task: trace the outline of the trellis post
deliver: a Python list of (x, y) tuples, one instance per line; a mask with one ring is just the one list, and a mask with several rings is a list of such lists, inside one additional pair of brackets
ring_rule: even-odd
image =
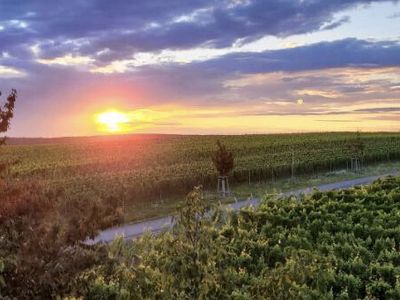
[(218, 185), (217, 190), (218, 194), (222, 195), (224, 197), (230, 195), (230, 191), (229, 182), (228, 176), (218, 176)]

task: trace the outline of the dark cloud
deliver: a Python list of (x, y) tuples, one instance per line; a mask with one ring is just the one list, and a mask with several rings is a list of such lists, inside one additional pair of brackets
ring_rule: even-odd
[[(269, 97), (277, 99), (292, 99), (299, 96), (293, 95), (293, 91), (304, 89), (311, 89), (334, 90), (339, 94), (348, 95), (363, 95), (364, 99), (376, 99), (377, 95), (370, 91), (379, 87), (389, 90), (393, 84), (384, 80), (378, 81), (373, 78), (365, 82), (343, 82), (343, 73), (324, 73), (323, 70), (334, 68), (360, 67), (368, 70), (373, 65), (375, 69), (400, 66), (400, 44), (392, 42), (371, 42), (354, 39), (347, 39), (337, 41), (320, 43), (289, 49), (269, 51), (258, 53), (251, 52), (230, 54), (214, 59), (201, 62), (186, 64), (172, 64), (161, 66), (144, 67), (132, 74), (133, 81), (150, 90), (158, 83), (160, 88), (152, 90), (162, 90), (163, 94), (176, 99), (201, 98), (209, 104), (215, 103), (216, 98), (225, 103), (243, 102)], [(284, 72), (279, 79), (265, 79), (265, 84), (235, 86), (235, 84), (229, 85), (229, 80), (238, 80), (249, 75), (273, 73), (271, 72)], [(324, 96), (303, 96), (315, 103), (327, 101)], [(379, 99), (391, 98), (397, 90), (391, 88), (391, 93), (379, 94)], [(316, 71), (311, 73), (306, 71)]]
[[(1, 64), (25, 70), (29, 76), (18, 78), (2, 78), (1, 90), (5, 93), (14, 87), (18, 89), (20, 95), (13, 132), (26, 132), (26, 128), (35, 127), (35, 132), (31, 135), (38, 135), (42, 132), (47, 132), (52, 126), (43, 115), (43, 109), (50, 116), (58, 116), (73, 115), (84, 107), (92, 107), (94, 112), (104, 108), (94, 105), (98, 102), (113, 107), (113, 99), (123, 99), (114, 106), (130, 109), (168, 103), (181, 104), (190, 107), (242, 107), (238, 110), (243, 116), (294, 115), (339, 115), (350, 113), (365, 115), (376, 113), (381, 115), (396, 112), (395, 107), (387, 107), (378, 111), (329, 111), (322, 105), (328, 101), (336, 103), (340, 107), (357, 103), (376, 103), (386, 98), (400, 99), (400, 90), (390, 88), (400, 83), (377, 81), (374, 77), (364, 82), (347, 82), (341, 73), (331, 72), (331, 68), (364, 67), (367, 71), (371, 69), (371, 75), (380, 68), (400, 66), (400, 44), (393, 42), (375, 42), (353, 39), (346, 39), (337, 41), (319, 43), (295, 48), (254, 53), (238, 53), (225, 55), (208, 61), (179, 64), (174, 63), (146, 66), (122, 74), (96, 74), (83, 70), (59, 66), (48, 66), (12, 57), (0, 59)], [(337, 99), (331, 100), (317, 95), (311, 96), (295, 94), (301, 89), (332, 90), (344, 95)], [(226, 83), (258, 74), (267, 75), (265, 82), (255, 85), (230, 86)], [(286, 102), (294, 104), (286, 106), (274, 106), (273, 102)], [(304, 97), (304, 105), (296, 105), (296, 99)], [(246, 110), (256, 104), (261, 106), (260, 110)], [(271, 109), (262, 107), (265, 102), (272, 102)], [(63, 118), (56, 118), (61, 123), (67, 123)], [(373, 92), (376, 87), (381, 88), (380, 92)], [(24, 120), (31, 121), (28, 126)], [(279, 71), (283, 73), (273, 74)]]
[[(33, 97), (40, 101), (64, 98), (78, 99), (80, 94), (96, 89), (100, 86), (110, 94), (110, 99), (115, 94), (128, 99), (130, 94), (139, 95), (136, 105), (144, 105), (173, 102), (184, 102), (197, 101), (197, 105), (218, 105), (222, 103), (244, 103), (267, 97), (274, 99), (296, 99), (303, 96), (307, 102), (319, 103), (327, 100), (324, 96), (295, 95), (293, 91), (304, 89), (312, 89), (333, 90), (340, 94), (348, 95), (363, 95), (365, 100), (377, 98), (376, 94), (370, 92), (371, 88), (378, 86), (391, 92), (380, 94), (378, 98), (393, 97), (394, 93), (399, 96), (399, 90), (391, 88), (394, 83), (378, 82), (373, 79), (363, 83), (343, 82), (342, 74), (324, 73), (324, 69), (374, 65), (376, 69), (384, 67), (400, 66), (400, 45), (393, 42), (370, 42), (353, 39), (339, 40), (341, 41), (319, 43), (295, 48), (257, 53), (241, 53), (231, 54), (207, 61), (187, 64), (175, 64), (144, 66), (132, 72), (117, 74), (96, 74), (63, 66), (49, 66), (27, 62), (11, 58), (3, 60), (3, 64), (26, 70), (28, 77), (2, 79), (2, 88), (19, 87), (27, 97)], [(236, 87), (227, 83), (233, 80), (239, 80), (244, 76), (255, 74), (266, 74), (283, 70), (281, 75), (262, 84)]]
[[(194, 79), (211, 82), (217, 79), (224, 80), (248, 74), (262, 74), (281, 71), (286, 72), (296, 72), (350, 67), (371, 68), (394, 67), (400, 66), (400, 43), (392, 42), (372, 42), (355, 39), (345, 39), (332, 42), (323, 42), (294, 48), (260, 52), (235, 53), (200, 62), (193, 62), (189, 64), (172, 64), (161, 66), (142, 67), (140, 75), (150, 78), (164, 78), (169, 81), (177, 80), (183, 84), (187, 83), (194, 86), (198, 85), (201, 89), (201, 83), (194, 81)], [(300, 74), (281, 77), (283, 82), (292, 82), (300, 87), (312, 83), (320, 87), (325, 85), (325, 79), (322, 74), (317, 74), (304, 76)], [(365, 86), (358, 84), (348, 84), (340, 91), (348, 93), (363, 91)], [(375, 82), (381, 84), (383, 82)]]
[(273, 1), (257, 0), (239, 2), (227, 0), (161, 0), (141, 1), (109, 0), (92, 1), (72, 0), (68, 1), (38, 0), (20, 2), (16, 4), (15, 0), (1, 0), (0, 5), (0, 19), (4, 29), (0, 31), (1, 51), (8, 51), (18, 55), (25, 55), (26, 48), (33, 43), (42, 43), (42, 56), (48, 58), (70, 53), (95, 56), (100, 50), (109, 49), (109, 51), (98, 55), (99, 63), (129, 57), (137, 51), (159, 51), (163, 49), (181, 49), (204, 45), (215, 47), (227, 47), (238, 41), (247, 42), (268, 35), (282, 37), (325, 29), (332, 29), (348, 21), (347, 16), (339, 20), (333, 19), (336, 13), (357, 5), (362, 5), (383, 1), (373, 0), (333, 0), (329, 1), (317, 0), (312, 1), (286, 0)]
[(210, 69), (219, 69), (228, 72), (253, 73), (260, 73), (282, 71), (297, 71), (344, 67), (379, 67), (400, 66), (400, 44), (396, 42), (372, 42), (355, 39), (345, 39), (332, 42), (325, 42), (299, 47), (280, 50), (266, 51), (259, 53), (250, 52), (246, 53), (236, 53), (199, 63), (199, 64)]
[(358, 109), (354, 110), (355, 112), (362, 113), (385, 113), (389, 112), (394, 113), (400, 113), (400, 107), (377, 107), (379, 108), (374, 108)]
[[(313, 109), (304, 109), (296, 111), (297, 110), (287, 111), (270, 111), (272, 110), (253, 112), (242, 112), (238, 114), (248, 116), (277, 116), (300, 115), (318, 116), (337, 115), (362, 114), (373, 114), (386, 113), (388, 112), (393, 113), (400, 112), (400, 107), (384, 107), (382, 108), (358, 109), (345, 111), (341, 110), (337, 110), (329, 111), (325, 109), (321, 108)], [(319, 121), (330, 122), (338, 121), (343, 122), (343, 120), (321, 120)], [(344, 120), (344, 122), (349, 122), (352, 120)]]
[(322, 27), (321, 30), (331, 30), (336, 28), (346, 23), (348, 23), (350, 22), (350, 18), (349, 16), (345, 16), (340, 19), (336, 21), (330, 23)]
[[(0, 5), (0, 25), (5, 28), (0, 31), (1, 46), (0, 51), (9, 51), (14, 53), (34, 43), (44, 44), (43, 51), (43, 57), (53, 57), (68, 52), (79, 52), (85, 44), (95, 42), (121, 34), (122, 42), (126, 40), (123, 36), (128, 32), (139, 30), (154, 22), (164, 23), (176, 16), (190, 13), (195, 10), (213, 2), (201, 0), (193, 0), (189, 1), (175, 0), (130, 1), (120, 0), (110, 1), (106, 0), (94, 1), (68, 0), (64, 2), (49, 0), (34, 0), (16, 4), (15, 0), (1, 0)], [(24, 26), (12, 26), (8, 25), (14, 20), (24, 22)], [(68, 41), (74, 41), (78, 43), (73, 48)], [(101, 49), (93, 49), (93, 54)]]

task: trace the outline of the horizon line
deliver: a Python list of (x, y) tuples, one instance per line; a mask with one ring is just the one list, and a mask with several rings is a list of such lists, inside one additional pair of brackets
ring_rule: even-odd
[(257, 135), (279, 135), (302, 134), (320, 134), (325, 133), (329, 134), (336, 133), (354, 133), (358, 132), (363, 133), (400, 133), (399, 129), (395, 130), (371, 131), (356, 130), (332, 131), (302, 131), (284, 132), (280, 132), (250, 133), (202, 133), (159, 133), (155, 132), (143, 133), (144, 132), (136, 133), (105, 134), (84, 135), (80, 135), (50, 136), (8, 136), (4, 137), (8, 140), (11, 139), (44, 139), (42, 140), (58, 139), (88, 138), (115, 137), (142, 136), (234, 136)]

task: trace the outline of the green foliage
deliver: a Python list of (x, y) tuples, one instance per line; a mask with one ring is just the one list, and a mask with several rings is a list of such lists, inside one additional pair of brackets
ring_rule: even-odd
[[(107, 258), (103, 247), (86, 247), (80, 243), (89, 236), (94, 236), (98, 229), (110, 226), (120, 221), (120, 213), (115, 202), (108, 196), (108, 202), (95, 201), (97, 199), (68, 198), (61, 189), (45, 189), (39, 181), (13, 176), (4, 176), (4, 171), (9, 169), (10, 162), (4, 162), (0, 166), (0, 299), (48, 299), (67, 292), (80, 291), (80, 286), (75, 279), (75, 275)], [(0, 108), (0, 133), (6, 132), (10, 125), (10, 121), (13, 116), (17, 94), (16, 90), (12, 90), (4, 106)], [(0, 140), (0, 146), (4, 143), (5, 138)]]
[(365, 145), (363, 140), (359, 131), (357, 131), (356, 134), (355, 138), (354, 138), (350, 140), (348, 145), (349, 151), (351, 158), (361, 159), (364, 157)]
[(221, 144), (221, 143), (218, 139), (217, 144), (218, 149), (217, 150), (212, 158), (212, 160), (217, 171), (220, 176), (228, 176), (231, 171), (232, 171), (234, 166), (234, 162), (233, 153), (227, 150), (225, 145)]
[[(7, 146), (2, 149), (2, 160), (21, 162), (12, 166), (12, 172), (22, 179), (37, 180), (52, 188), (62, 187), (69, 197), (102, 199), (107, 202), (108, 197), (116, 197), (134, 212), (149, 207), (149, 201), (164, 200), (169, 196), (182, 197), (195, 186), (201, 184), (206, 188), (215, 187), (217, 176), (210, 154), (214, 152), (217, 139), (226, 146), (235, 158), (235, 167), (230, 176), (230, 184), (248, 181), (250, 176), (252, 182), (270, 180), (291, 175), (292, 161), (292, 148), (294, 152), (294, 173), (298, 175), (339, 168), (345, 168), (349, 158), (348, 140), (355, 138), (353, 133), (321, 133), (311, 134), (221, 136), (164, 136), (152, 135), (146, 136), (138, 135), (118, 137), (68, 138), (62, 139), (36, 139), (34, 144), (24, 139), (10, 139)], [(360, 135), (365, 147), (364, 163), (400, 159), (400, 133), (362, 133)]]
[(3, 275), (2, 275), (4, 272), (5, 267), (4, 262), (2, 257), (0, 257), (0, 291), (6, 287), (6, 283)]
[(400, 193), (400, 178), (389, 177), (366, 187), (323, 193), (317, 192), (298, 201), (294, 199), (267, 200), (256, 209), (248, 208), (236, 213), (209, 212), (207, 205), (202, 199), (201, 190), (197, 188), (187, 196), (185, 205), (181, 209), (174, 228), (155, 237), (148, 235), (130, 243), (125, 243), (120, 239), (109, 246), (110, 262), (101, 265), (82, 275), (89, 282), (86, 297), (90, 299), (400, 299), (400, 258), (399, 249), (400, 241), (399, 226), (400, 202), (395, 200)]
[[(17, 91), (13, 88), (11, 92), (9, 95), (6, 100), (6, 102), (3, 107), (4, 108), (0, 107), (0, 133), (2, 133), (6, 132), (9, 128), (10, 124), (10, 120), (11, 120), (13, 116), (15, 103), (17, 96)], [(1, 139), (3, 140), (0, 140), (0, 145), (4, 143), (5, 139)], [(1, 93), (0, 91), (0, 95), (1, 97)]]
[[(13, 88), (11, 92), (9, 95), (6, 100), (6, 102), (3, 107), (0, 107), (0, 133), (4, 133), (9, 129), (10, 123), (11, 120), (14, 114), (15, 100), (16, 102), (17, 95), (17, 91)], [(5, 162), (0, 161), (0, 188), (2, 183), (5, 171), (7, 171), (9, 167), (9, 164)], [(5, 137), (4, 137), (0, 139), (0, 146), (4, 144), (6, 139)], [(0, 95), (1, 97), (1, 93), (0, 91)]]
[(113, 264), (96, 268), (94, 272), (83, 275), (86, 279), (94, 276), (93, 285), (86, 296), (91, 299), (152, 299), (207, 299), (210, 293), (216, 293), (219, 289), (219, 279), (214, 276), (219, 273), (216, 262), (219, 253), (222, 249), (217, 246), (218, 241), (214, 240), (217, 229), (216, 225), (220, 217), (217, 210), (210, 211), (208, 205), (204, 199), (201, 187), (197, 187), (188, 195), (177, 216), (176, 224), (171, 232), (164, 232), (157, 239), (148, 234), (135, 242), (126, 244), (120, 239), (111, 244), (109, 256), (114, 260)]
[(74, 291), (78, 291), (82, 288), (75, 279), (76, 275), (93, 266), (102, 263), (108, 258), (104, 247), (87, 247), (80, 242), (88, 236), (94, 236), (98, 228), (110, 226), (114, 223), (105, 223), (114, 214), (114, 210), (83, 198), (81, 202), (69, 202), (62, 190), (47, 190), (35, 182), (24, 181), (6, 180), (0, 191), (1, 206), (0, 207), (0, 296), (21, 299), (46, 299)]

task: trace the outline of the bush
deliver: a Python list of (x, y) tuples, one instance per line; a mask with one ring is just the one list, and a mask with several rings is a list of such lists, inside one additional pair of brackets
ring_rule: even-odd
[(113, 215), (112, 211), (93, 202), (81, 201), (74, 201), (70, 203), (74, 209), (72, 213), (65, 210), (68, 201), (61, 190), (55, 191), (48, 191), (36, 183), (20, 181), (6, 181), (0, 191), (1, 204), (0, 209), (0, 259), (1, 265), (0, 272), (0, 296), (22, 299), (30, 299), (37, 298), (46, 299), (80, 290), (80, 283), (75, 280), (76, 275), (94, 265), (100, 264), (107, 259), (107, 253), (103, 246), (88, 247), (81, 243), (86, 237), (95, 235), (99, 227), (111, 225), (104, 223), (104, 216)]

